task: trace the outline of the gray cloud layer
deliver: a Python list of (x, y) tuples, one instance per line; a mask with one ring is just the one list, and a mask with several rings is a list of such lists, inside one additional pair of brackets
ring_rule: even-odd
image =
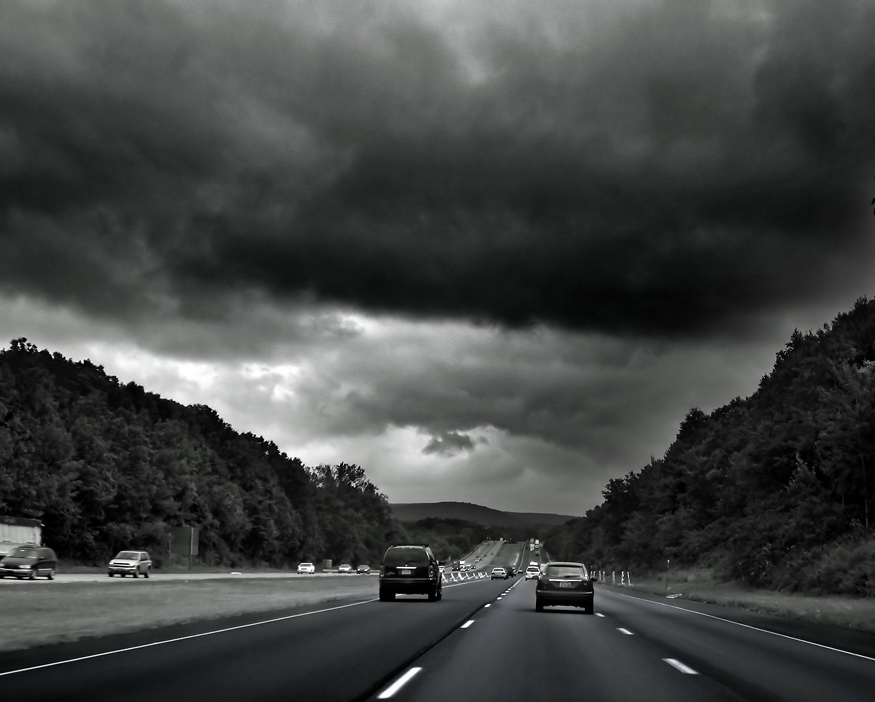
[(492, 17), (465, 2), (419, 18), (406, 3), (114, 2), (21, 2), (0, 7), (0, 283), (7, 294), (21, 292), (114, 318), (223, 318), (231, 300), (342, 302), (365, 310), (519, 325), (537, 321), (569, 328), (662, 335), (698, 333), (824, 293), (861, 244), (875, 165), (875, 45), (870, 38), (875, 14), (872, 2), (714, 2), (679, 0), (623, 5), (584, 3), (508, 3)]

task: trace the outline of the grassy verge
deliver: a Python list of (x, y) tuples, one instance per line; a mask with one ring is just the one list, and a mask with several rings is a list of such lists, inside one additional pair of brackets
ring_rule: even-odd
[(675, 596), (679, 598), (745, 609), (752, 611), (801, 620), (823, 623), (849, 628), (875, 632), (875, 601), (866, 599), (838, 595), (816, 596), (756, 589), (729, 582), (721, 582), (713, 579), (707, 571), (678, 571), (672, 573), (668, 581), (668, 589), (664, 577), (632, 577), (633, 584), (629, 589)]
[(377, 578), (341, 578), (224, 579), (158, 582), (150, 580), (115, 579), (106, 583), (68, 583), (56, 585), (37, 583), (3, 588), (0, 612), (0, 650), (13, 650), (159, 627), (179, 623), (218, 618), (240, 614), (275, 610), (351, 597), (377, 597)]

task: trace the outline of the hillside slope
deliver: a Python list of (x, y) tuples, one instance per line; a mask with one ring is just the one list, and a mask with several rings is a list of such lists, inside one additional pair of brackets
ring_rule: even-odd
[(814, 333), (795, 332), (751, 398), (737, 399), (707, 415), (696, 407), (689, 411), (666, 454), (638, 471), (610, 481), (603, 492), (604, 502), (581, 518), (554, 531), (549, 543), (564, 557), (619, 567), (664, 568), (667, 558), (675, 565), (705, 566), (751, 585), (794, 590), (875, 595), (875, 540), (873, 536), (873, 494), (875, 490), (875, 304), (863, 298), (849, 311)]
[(166, 552), (167, 535), (172, 526), (199, 526), (201, 559), (208, 563), (256, 562), (277, 565), (327, 558), (366, 562), (378, 559), (386, 543), (399, 537), (386, 500), (358, 466), (342, 464), (311, 469), (259, 436), (237, 433), (208, 406), (185, 406), (149, 392), (134, 383), (123, 384), (89, 361), (75, 362), (18, 339), (0, 354), (0, 514), (39, 519), (45, 524), (43, 539), (64, 558), (101, 562), (120, 548), (148, 548), (159, 562)]
[(394, 515), (399, 521), (408, 523), (430, 518), (435, 519), (455, 519), (490, 526), (502, 526), (518, 528), (561, 525), (575, 517), (570, 516), (545, 513), (522, 513), (502, 511), (471, 503), (446, 501), (433, 503), (391, 503), (390, 507)]

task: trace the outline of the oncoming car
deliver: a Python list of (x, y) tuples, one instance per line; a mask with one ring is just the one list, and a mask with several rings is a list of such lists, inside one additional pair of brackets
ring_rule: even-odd
[(594, 592), (593, 583), (588, 574), (585, 566), (581, 563), (569, 562), (549, 562), (546, 566), (536, 585), (536, 611), (543, 611), (543, 607), (553, 605), (582, 607), (588, 615), (594, 612)]
[(540, 575), (540, 570), (539, 566), (535, 565), (530, 565), (526, 567), (525, 576), (525, 580), (534, 579), (538, 579)]
[(495, 579), (499, 578), (506, 579), (508, 578), (508, 574), (505, 568), (501, 567), (496, 567), (492, 569), (490, 577), (491, 579)]
[(358, 574), (362, 574), (369, 575), (371, 570), (369, 565), (363, 564), (364, 565), (359, 565), (356, 570), (357, 575)]
[(111, 577), (118, 575), (123, 578), (126, 575), (130, 575), (135, 578), (142, 574), (146, 579), (150, 577), (152, 566), (152, 561), (148, 553), (143, 551), (135, 551), (125, 550), (120, 552), (108, 563), (108, 576)]
[(297, 574), (315, 574), (315, 567), (313, 563), (308, 562), (304, 562), (299, 564), (297, 568)]
[(351, 574), (353, 570), (351, 564), (343, 563), (338, 568), (338, 574)]
[(436, 558), (429, 547), (422, 545), (401, 545), (389, 547), (385, 553), (379, 574), (379, 600), (384, 601), (393, 601), (397, 594), (426, 594), (430, 602), (442, 599), (442, 578)]

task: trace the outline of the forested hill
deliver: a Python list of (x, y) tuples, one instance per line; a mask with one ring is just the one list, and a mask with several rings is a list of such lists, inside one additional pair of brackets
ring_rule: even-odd
[(875, 482), (875, 303), (864, 299), (816, 333), (794, 333), (751, 398), (734, 400), (708, 414), (692, 408), (664, 457), (605, 486), (603, 503), (552, 535), (549, 546), (565, 557), (621, 568), (664, 568), (668, 557), (673, 565), (708, 565), (728, 577), (764, 587), (875, 595), (875, 540), (872, 535)]
[(309, 469), (261, 437), (236, 432), (207, 406), (185, 406), (148, 392), (134, 383), (123, 384), (89, 361), (75, 362), (18, 339), (0, 353), (0, 515), (39, 518), (44, 524), (44, 541), (63, 557), (98, 562), (121, 548), (141, 548), (165, 554), (169, 529), (181, 525), (199, 526), (201, 558), (207, 563), (280, 565), (325, 558), (358, 562), (379, 561), (386, 543), (398, 538), (386, 498), (367, 479), (361, 467), (345, 464)]

